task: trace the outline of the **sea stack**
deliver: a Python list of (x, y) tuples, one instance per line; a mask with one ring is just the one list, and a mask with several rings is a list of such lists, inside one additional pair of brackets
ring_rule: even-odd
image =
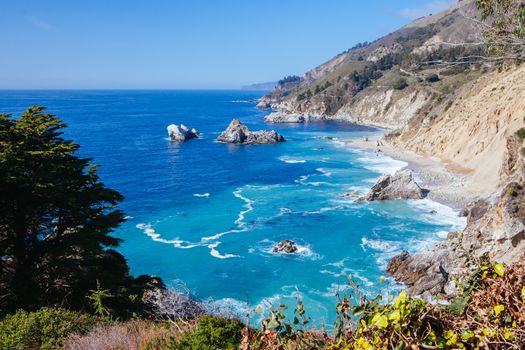
[(273, 144), (285, 141), (284, 137), (273, 130), (248, 131), (250, 130), (237, 119), (233, 119), (225, 131), (222, 132), (216, 140), (227, 143), (242, 144)]
[(167, 129), (168, 133), (171, 140), (174, 141), (178, 142), (182, 142), (195, 138), (199, 137), (199, 133), (196, 129), (192, 128), (191, 130), (186, 126), (183, 124), (178, 125), (172, 124), (167, 127)]

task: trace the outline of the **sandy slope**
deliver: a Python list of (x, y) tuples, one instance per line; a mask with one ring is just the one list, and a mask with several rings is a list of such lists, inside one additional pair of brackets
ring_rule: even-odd
[(468, 175), (464, 190), (482, 195), (491, 194), (503, 184), (501, 173), (507, 147), (507, 139), (520, 128), (525, 126), (525, 66), (502, 73), (494, 72), (481, 77), (472, 83), (465, 85), (451, 98), (451, 102), (445, 101), (436, 107), (438, 118), (426, 125), (407, 125), (400, 136), (392, 140), (394, 145), (398, 148), (414, 152), (421, 156), (439, 158), (448, 168)]

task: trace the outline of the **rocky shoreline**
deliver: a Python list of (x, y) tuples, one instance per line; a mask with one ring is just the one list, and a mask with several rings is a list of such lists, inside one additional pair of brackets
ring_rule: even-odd
[(525, 142), (514, 135), (508, 139), (509, 149), (504, 163), (508, 166), (502, 170), (507, 175), (502, 178), (507, 185), (495, 193), (478, 193), (471, 188), (476, 186), (468, 183), (469, 174), (459, 169), (451, 169), (436, 159), (426, 159), (383, 142), (379, 147), (376, 138), (365, 140), (350, 140), (346, 143), (351, 147), (368, 150), (379, 150), (392, 158), (408, 162), (408, 168), (416, 174), (422, 186), (429, 189), (429, 198), (458, 210), (458, 215), (467, 217), (467, 225), (462, 232), (450, 232), (445, 240), (427, 249), (411, 254), (405, 251), (389, 261), (387, 271), (395, 280), (404, 284), (413, 295), (420, 295), (430, 300), (434, 295), (446, 299), (455, 298), (459, 292), (456, 282), (469, 275), (478, 266), (480, 259), (486, 258), (494, 262), (501, 262), (510, 265), (519, 259), (525, 250), (525, 190), (522, 184), (525, 178), (525, 156), (519, 150)]
[[(405, 198), (421, 198), (425, 197), (455, 209), (459, 215), (467, 217), (467, 224), (463, 232), (450, 232), (446, 239), (425, 250), (410, 254), (405, 251), (391, 259), (386, 272), (397, 281), (405, 285), (411, 294), (422, 296), (429, 300), (437, 296), (444, 299), (455, 298), (459, 293), (456, 281), (469, 275), (476, 267), (481, 258), (486, 257), (490, 260), (510, 264), (516, 261), (525, 250), (525, 189), (520, 185), (525, 177), (523, 167), (519, 169), (519, 164), (524, 164), (523, 156), (516, 156), (524, 142), (511, 136), (505, 161), (508, 169), (502, 169), (503, 173), (512, 174), (503, 178), (508, 184), (498, 191), (485, 185), (485, 191), (478, 191), (485, 184), (472, 178), (468, 170), (442, 161), (438, 158), (425, 157), (392, 145), (382, 134), (362, 139), (346, 140), (347, 147), (381, 153), (394, 159), (407, 162), (407, 167), (398, 174), (385, 174), (365, 197), (356, 200), (379, 200)], [(264, 119), (270, 123), (289, 123), (310, 121), (319, 118), (293, 113), (274, 112)], [(412, 180), (412, 172), (417, 182)]]

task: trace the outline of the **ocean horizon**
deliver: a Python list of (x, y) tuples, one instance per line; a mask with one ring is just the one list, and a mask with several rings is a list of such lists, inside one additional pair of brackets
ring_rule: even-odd
[[(124, 241), (118, 249), (128, 260), (133, 275), (148, 274), (161, 277), (169, 287), (187, 289), (194, 297), (216, 307), (232, 310), (241, 315), (260, 306), (265, 311), (283, 303), (293, 308), (299, 297), (316, 326), (333, 323), (335, 316), (335, 300), (347, 290), (349, 277), (353, 278), (367, 294), (374, 295), (381, 291), (385, 296), (401, 287), (388, 277), (381, 283), (389, 259), (404, 250), (415, 252), (442, 239), (447, 232), (462, 229), (466, 223), (453, 209), (428, 199), (378, 202), (356, 202), (355, 198), (342, 196), (348, 193), (364, 195), (381, 175), (394, 172), (407, 164), (380, 154), (349, 147), (344, 141), (378, 135), (382, 130), (360, 125), (337, 122), (267, 125), (262, 118), (269, 112), (256, 109), (256, 102), (265, 92), (241, 90), (205, 90), (128, 89), (124, 90), (0, 90), (0, 111), (18, 116), (29, 106), (42, 104), (68, 124), (65, 137), (81, 145), (80, 155), (100, 165), (101, 181), (125, 195), (121, 207), (127, 216), (126, 222), (113, 234)], [(252, 130), (275, 129), (288, 141), (277, 145), (227, 145), (214, 140), (233, 118), (238, 118)], [(184, 124), (201, 132), (201, 137), (181, 144), (171, 142), (165, 129), (171, 123)], [(271, 249), (284, 238), (295, 241), (300, 249), (296, 255), (275, 254)], [(260, 316), (252, 316), (255, 324)]]

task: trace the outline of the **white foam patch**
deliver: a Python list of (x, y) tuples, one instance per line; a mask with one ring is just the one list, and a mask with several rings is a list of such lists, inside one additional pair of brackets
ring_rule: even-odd
[(311, 186), (315, 187), (324, 186), (337, 187), (341, 185), (328, 182), (320, 181), (307, 181), (310, 177), (315, 176), (320, 174), (310, 174), (308, 175), (303, 175), (298, 178), (300, 179), (295, 180), (295, 182), (304, 186)]
[(383, 252), (390, 252), (394, 250), (398, 249), (398, 244), (388, 241), (380, 239), (369, 239), (365, 237), (362, 237), (361, 242), (361, 246), (363, 250), (370, 249)]
[(189, 249), (204, 245), (197, 243), (193, 243), (176, 238), (171, 240), (163, 239), (160, 234), (155, 231), (150, 224), (146, 224), (142, 223), (136, 225), (137, 228), (143, 230), (146, 235), (150, 237), (153, 241), (165, 244), (173, 245), (174, 247), (182, 249)]
[(317, 168), (316, 170), (322, 174), (323, 175), (327, 177), (331, 177), (333, 173), (333, 172), (330, 171), (324, 168)]
[(412, 200), (408, 202), (410, 206), (421, 214), (418, 219), (432, 224), (441, 225), (450, 225), (453, 230), (458, 231), (462, 230), (466, 227), (467, 219), (459, 216), (457, 211), (450, 207), (426, 198), (422, 200)]
[(222, 255), (216, 248), (222, 243), (220, 242), (216, 242), (212, 244), (207, 245), (210, 250), (210, 255), (216, 258), (221, 259), (227, 259), (240, 257), (239, 255), (231, 254), (226, 254)]
[(336, 262), (330, 263), (325, 264), (325, 266), (330, 266), (339, 267), (339, 268), (343, 267), (346, 262), (348, 259), (349, 258), (345, 258), (341, 260)]
[(362, 152), (362, 154), (357, 160), (361, 162), (364, 168), (378, 173), (382, 175), (387, 174), (392, 174), (401, 169), (409, 165), (407, 162), (396, 160), (387, 156), (377, 153), (366, 152)]
[(304, 159), (293, 159), (289, 157), (285, 156), (282, 156), (278, 158), (281, 161), (289, 164), (306, 163), (306, 160)]
[(207, 313), (215, 316), (219, 316), (233, 318), (244, 318), (249, 310), (249, 306), (248, 303), (232, 298), (226, 298), (215, 300), (210, 298), (204, 301), (203, 304), (205, 308)]
[[(257, 247), (257, 251), (261, 252), (265, 255), (282, 256), (297, 257), (306, 259), (311, 260), (319, 260), (323, 259), (323, 256), (315, 252), (312, 248), (310, 244), (301, 244), (296, 242), (297, 252), (291, 254), (279, 252), (274, 252), (273, 248), (279, 243), (268, 239), (263, 239), (265, 240), (260, 241)], [(256, 252), (256, 250), (251, 250), (252, 253)]]
[(210, 195), (210, 193), (206, 193), (200, 194), (197, 193), (192, 195), (195, 197), (209, 197)]

